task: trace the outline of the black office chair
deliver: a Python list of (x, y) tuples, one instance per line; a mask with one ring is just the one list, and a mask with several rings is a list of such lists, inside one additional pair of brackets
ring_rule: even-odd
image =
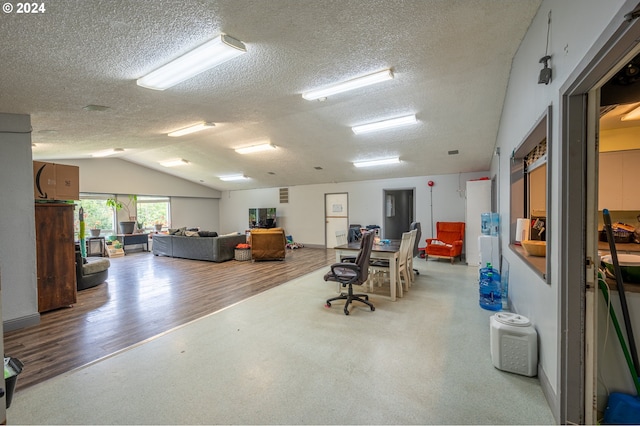
[[(416, 229), (417, 231), (416, 237), (413, 249), (413, 256), (414, 258), (419, 255), (419, 243), (421, 239), (421, 226), (420, 222), (412, 222), (410, 225), (410, 231)], [(420, 275), (418, 270), (414, 268), (413, 270), (416, 275)]]
[(360, 246), (360, 250), (357, 256), (355, 263), (336, 263), (331, 266), (331, 270), (324, 277), (324, 281), (333, 281), (338, 282), (344, 287), (348, 287), (348, 293), (328, 299), (325, 306), (328, 308), (331, 307), (331, 302), (337, 300), (346, 300), (344, 311), (345, 315), (349, 315), (349, 306), (352, 301), (359, 301), (369, 306), (371, 311), (375, 311), (374, 305), (368, 301), (368, 295), (364, 294), (354, 294), (352, 285), (357, 285), (365, 283), (368, 277), (370, 258), (373, 244), (374, 232), (364, 232)]
[(361, 231), (361, 225), (359, 224), (350, 224), (348, 231), (348, 243), (352, 242), (359, 241), (362, 236)]

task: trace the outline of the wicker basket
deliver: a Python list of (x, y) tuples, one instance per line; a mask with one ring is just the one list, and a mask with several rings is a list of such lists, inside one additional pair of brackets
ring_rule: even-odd
[(525, 240), (521, 242), (521, 243), (527, 255), (543, 257), (546, 256), (546, 241), (529, 240)]
[(235, 251), (234, 256), (235, 254), (235, 260), (240, 261), (247, 261), (251, 259), (251, 250), (249, 249), (237, 249), (236, 247)]

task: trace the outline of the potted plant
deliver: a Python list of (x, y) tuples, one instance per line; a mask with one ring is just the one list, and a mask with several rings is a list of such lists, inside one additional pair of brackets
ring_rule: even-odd
[(128, 197), (128, 201), (124, 202), (120, 201), (115, 198), (110, 198), (106, 200), (106, 205), (114, 209), (116, 213), (120, 210), (124, 208), (129, 218), (129, 221), (119, 221), (120, 230), (122, 234), (133, 234), (135, 230), (136, 224), (136, 216), (131, 214), (131, 208), (134, 207), (137, 201), (137, 195), (130, 194)]
[(100, 221), (96, 221), (95, 223), (94, 221), (94, 226), (90, 229), (91, 237), (99, 237), (101, 232), (100, 225)]

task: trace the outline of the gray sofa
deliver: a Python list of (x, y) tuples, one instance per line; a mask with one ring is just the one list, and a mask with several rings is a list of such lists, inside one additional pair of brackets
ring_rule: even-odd
[(158, 234), (154, 234), (152, 238), (153, 254), (158, 255), (189, 259), (222, 262), (229, 260), (234, 259), (236, 245), (242, 243), (246, 243), (246, 236), (242, 234), (211, 237), (185, 236)]

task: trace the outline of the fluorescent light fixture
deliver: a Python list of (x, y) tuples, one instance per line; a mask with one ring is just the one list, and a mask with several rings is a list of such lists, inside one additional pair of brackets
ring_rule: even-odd
[(413, 115), (410, 115), (387, 120), (366, 124), (352, 127), (352, 131), (356, 134), (359, 134), (377, 131), (406, 125), (415, 124), (417, 123), (416, 117), (414, 113)]
[(235, 153), (236, 152), (240, 154), (246, 154), (259, 152), (276, 149), (276, 147), (275, 146), (268, 143), (264, 143), (266, 144), (262, 144), (250, 146), (242, 148), (235, 149)]
[(394, 158), (389, 158), (374, 160), (367, 161), (353, 162), (354, 167), (365, 167), (381, 165), (389, 164), (393, 164), (400, 163), (400, 159), (397, 157), (392, 157)]
[(640, 106), (638, 106), (626, 114), (621, 117), (621, 121), (626, 121), (639, 120), (640, 118)]
[(249, 179), (249, 178), (243, 175), (230, 175), (228, 176), (220, 176), (219, 179), (223, 181), (234, 181), (245, 180)]
[(242, 42), (226, 35), (227, 34), (223, 34), (211, 40), (137, 80), (137, 84), (142, 87), (157, 90), (164, 90), (201, 73), (236, 57), (246, 52), (246, 47)]
[(173, 160), (169, 160), (160, 162), (160, 166), (161, 165), (165, 167), (172, 167), (184, 165), (188, 165), (190, 161), (183, 159), (175, 159)]
[(384, 81), (389, 80), (394, 78), (392, 71), (389, 69), (371, 74), (332, 85), (325, 88), (310, 91), (302, 93), (302, 97), (307, 100), (315, 100), (336, 94), (375, 84)]
[(206, 122), (202, 122), (197, 124), (181, 129), (166, 134), (171, 137), (178, 137), (204, 130), (215, 126), (215, 123)]
[(110, 149), (101, 151), (91, 154), (92, 157), (105, 157), (119, 153), (124, 152), (124, 149), (120, 148), (116, 148), (114, 149)]

